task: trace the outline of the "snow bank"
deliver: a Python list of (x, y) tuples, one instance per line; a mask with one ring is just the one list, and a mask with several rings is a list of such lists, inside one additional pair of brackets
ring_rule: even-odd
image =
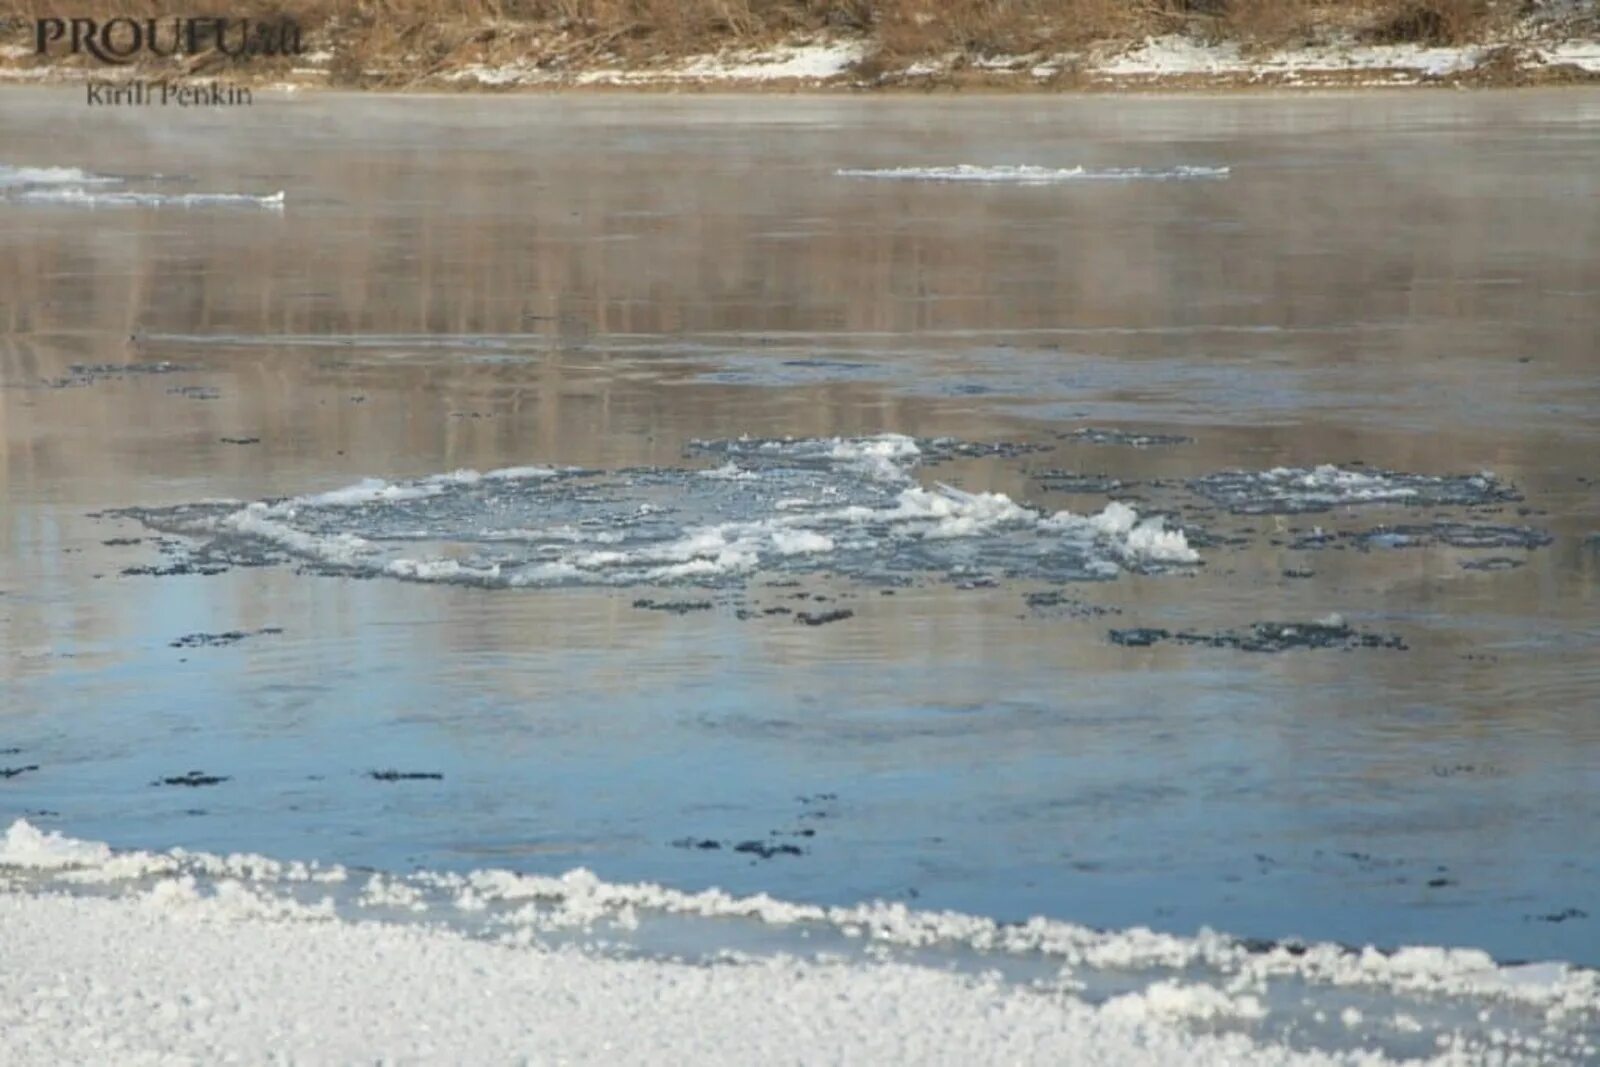
[[(1142, 929), (1101, 931), (1043, 918), (1020, 924), (878, 902), (838, 908), (603, 880), (584, 870), (551, 877), (501, 871), (371, 874), (351, 885), (345, 869), (245, 855), (127, 852), (37, 829), (19, 819), (0, 840), (0, 1063), (224, 1061), (350, 1062), (379, 1060), (680, 1062), (1069, 1062), (1077, 1064), (1384, 1064), (1367, 1037), (1383, 1029), (1424, 1036), (1426, 1055), (1406, 1062), (1445, 1065), (1592, 1062), (1600, 1004), (1596, 974), (1560, 963), (1502, 967), (1478, 951), (1419, 947), (1388, 953), (1326, 945), (1250, 947), (1212, 931), (1186, 938)], [(736, 954), (723, 939), (751, 923), (860, 944), (865, 951), (798, 957), (788, 952)], [(698, 964), (620, 955), (615, 937), (665, 920), (679, 945), (697, 930), (701, 951)], [(1022, 984), (994, 970), (950, 969), (939, 961), (974, 952), (978, 967), (1025, 955), (1059, 967), (1058, 976)], [(1354, 1038), (1322, 1048), (1277, 1015), (1320, 1004)], [(1106, 974), (1115, 977), (1110, 996), (1082, 995)], [(574, 929), (603, 935), (597, 942), (563, 936)]]
[(1174, 994), (1147, 1011), (1130, 999), (1107, 1011), (1062, 997), (920, 967), (803, 962), (786, 957), (704, 966), (604, 958), (577, 950), (512, 950), (419, 926), (302, 921), (191, 893), (171, 884), (128, 899), (0, 896), (6, 962), (0, 968), (0, 1058), (14, 1067), (69, 1062), (427, 1062), (783, 1063), (820, 1062), (952, 1064), (1050, 1062), (1127, 1067), (1180, 1063), (1224, 1066), (1382, 1063), (1381, 1058), (1356, 1054), (1336, 1057), (1255, 1044), (1243, 1036), (1198, 1036), (1167, 1021), (1184, 1013)]

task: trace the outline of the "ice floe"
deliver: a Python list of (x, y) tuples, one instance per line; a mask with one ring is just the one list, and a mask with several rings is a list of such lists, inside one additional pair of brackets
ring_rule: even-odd
[(1436, 476), (1396, 472), (1372, 468), (1349, 468), (1326, 464), (1310, 468), (1274, 468), (1262, 471), (1226, 471), (1197, 478), (1189, 483), (1194, 491), (1237, 513), (1298, 513), (1323, 511), (1342, 506), (1370, 504), (1399, 504), (1419, 506), (1480, 505), (1519, 499), (1515, 491), (1490, 473)]
[(1226, 179), (1230, 173), (1229, 167), (1186, 165), (1162, 168), (1129, 167), (1125, 168), (1089, 168), (1082, 166), (1055, 168), (1033, 165), (992, 165), (960, 164), (947, 166), (907, 166), (888, 168), (844, 168), (834, 171), (840, 177), (910, 181), (998, 183), (1041, 185), (1081, 182), (1121, 182), (1144, 181), (1208, 180)]
[(925, 458), (964, 454), (957, 443), (884, 434), (864, 438), (754, 439), (696, 442), (695, 452), (722, 462), (714, 468), (641, 468), (610, 471), (524, 467), (489, 472), (457, 471), (404, 481), (369, 479), (331, 490), (245, 504), (196, 504), (124, 511), (154, 528), (199, 539), (207, 558), (259, 563), (294, 559), (333, 571), (502, 587), (736, 582), (755, 574), (827, 572), (869, 581), (901, 581), (919, 575), (967, 581), (982, 575), (1068, 581), (1109, 579), (1122, 572), (1196, 563), (1199, 557), (1180, 530), (1113, 500), (1099, 514), (1049, 513), (993, 492), (969, 492), (940, 482), (926, 487), (910, 475)]
[(282, 210), (287, 195), (282, 191), (264, 195), (227, 192), (168, 192), (124, 188), (141, 180), (136, 178), (93, 173), (79, 168), (54, 166), (41, 167), (0, 164), (0, 203), (42, 204), (85, 207), (167, 207), (246, 206)]

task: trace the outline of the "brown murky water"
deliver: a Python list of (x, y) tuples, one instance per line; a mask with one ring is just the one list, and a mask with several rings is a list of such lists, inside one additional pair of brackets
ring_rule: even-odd
[[(250, 849), (389, 866), (498, 864), (841, 901), (883, 896), (1010, 917), (1041, 913), (1097, 924), (1368, 941), (1478, 944), (1502, 955), (1600, 961), (1600, 543), (1600, 97), (1584, 92), (1134, 99), (286, 98), (203, 118), (88, 111), (74, 93), (7, 92), (0, 102), (0, 167), (76, 167), (157, 193), (287, 194), (284, 206), (0, 201), (0, 751), (0, 764), (39, 768), (0, 781), (0, 808), (118, 844)], [(707, 588), (481, 588), (319, 572), (303, 560), (163, 576), (186, 544), (104, 511), (218, 499), (268, 500), (356, 483), (533, 464), (664, 470), (708, 465), (684, 452), (693, 439), (882, 435), (1042, 446), (915, 469), (912, 477), (1088, 514), (1119, 498), (1185, 526), (1202, 564), (1085, 583), (918, 572), (891, 596), (857, 576), (760, 568)], [(1520, 500), (1421, 508), (1341, 505), (1317, 514), (1234, 514), (1184, 484), (1217, 472), (1322, 465), (1439, 475), (1492, 471)], [(1232, 169), (1226, 180), (959, 184), (843, 178), (836, 169), (957, 164)], [(1258, 651), (1165, 641), (1128, 648), (1110, 629), (1236, 634), (1256, 621), (1308, 622), (1330, 615), (1407, 647)], [(1549, 534), (1539, 547), (1440, 544), (1436, 520)], [(674, 848), (682, 838), (796, 843), (800, 856)], [(1145, 448), (1062, 437), (1087, 426), (1193, 439)], [(811, 628), (768, 609), (815, 610), (817, 596), (854, 617)], [(1124, 486), (1066, 494), (1046, 470), (1108, 476)], [(172, 648), (186, 634), (263, 630), (225, 647)], [(194, 768), (230, 780), (194, 790), (148, 784)], [(444, 780), (376, 784), (366, 770), (438, 771)], [(634, 607), (646, 598), (712, 602), (683, 615)], [(1307, 543), (1315, 528), (1378, 538)]]

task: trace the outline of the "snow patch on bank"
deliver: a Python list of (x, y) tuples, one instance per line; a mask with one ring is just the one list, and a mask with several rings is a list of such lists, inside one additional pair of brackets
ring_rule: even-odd
[(1539, 48), (1534, 51), (1535, 56), (1542, 62), (1553, 65), (1571, 65), (1590, 73), (1600, 73), (1600, 41), (1569, 41)]
[(1473, 69), (1488, 51), (1476, 46), (1430, 47), (1412, 44), (1370, 45), (1342, 42), (1246, 55), (1237, 42), (1208, 43), (1181, 35), (1148, 38), (1142, 45), (1095, 66), (1096, 73), (1110, 77), (1147, 78), (1193, 75), (1294, 74), (1315, 72), (1402, 71), (1424, 76), (1441, 76)]
[(469, 65), (441, 76), (445, 82), (498, 88), (531, 87), (566, 84), (583, 85), (638, 85), (684, 83), (735, 84), (789, 83), (810, 84), (838, 79), (863, 58), (867, 49), (865, 42), (846, 40), (815, 42), (796, 42), (763, 49), (740, 49), (692, 57), (673, 64), (643, 69), (607, 67), (578, 70), (539, 66), (525, 62)]

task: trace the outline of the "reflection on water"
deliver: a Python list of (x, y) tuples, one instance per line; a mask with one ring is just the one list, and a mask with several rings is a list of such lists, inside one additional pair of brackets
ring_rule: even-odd
[[(1600, 270), (1600, 102), (1587, 95), (1028, 100), (308, 99), (173, 125), (84, 110), (75, 96), (12, 93), (0, 118), (0, 165), (183, 177), (199, 190), (287, 191), (282, 212), (0, 202), (0, 769), (0, 806), (122, 845), (240, 848), (385, 866), (593, 867), (604, 875), (839, 903), (880, 896), (987, 914), (1346, 940), (1477, 944), (1504, 956), (1599, 960), (1600, 640), (1595, 351)], [(752, 564), (735, 585), (493, 589), (321, 574), (302, 554), (208, 564), (191, 543), (112, 511), (307, 497), (373, 479), (412, 487), (449, 472), (537, 466), (634, 473), (700, 526), (752, 521), (737, 482), (689, 481), (739, 456), (692, 454), (694, 440), (873, 438), (883, 434), (1029, 446), (967, 451), (905, 477), (1008, 498), (1038, 515), (1102, 513), (1112, 498), (1183, 527), (1199, 565), (1070, 585), (1048, 569), (880, 584), (840, 570)], [(1227, 180), (1021, 184), (857, 181), (835, 173), (958, 162), (1065, 169), (1230, 167)], [(1227, 636), (1333, 616), (1406, 645), (1250, 651), (1223, 640), (1116, 644), (1111, 629)], [(450, 526), (452, 545), (545, 519), (549, 528), (645, 503), (610, 485), (548, 517), (531, 489), (495, 520)], [(381, 515), (385, 536), (436, 536), (428, 499)], [(149, 784), (194, 770), (228, 781), (196, 787)], [(373, 780), (384, 769), (443, 778)], [(1482, 541), (1488, 528), (1538, 535)]]

